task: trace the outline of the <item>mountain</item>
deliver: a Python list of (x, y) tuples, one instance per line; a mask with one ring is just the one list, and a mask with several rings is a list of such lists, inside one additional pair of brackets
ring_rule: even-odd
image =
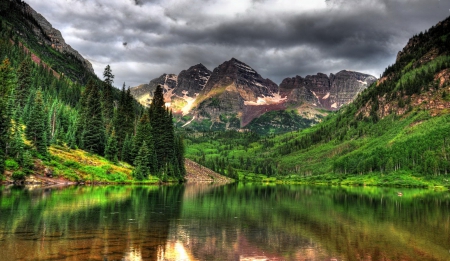
[[(221, 64), (211, 72), (201, 64), (196, 65), (180, 72), (178, 76), (171, 74), (164, 74), (146, 84), (131, 88), (132, 95), (144, 105), (148, 106), (153, 92), (158, 84), (163, 85), (165, 90), (165, 99), (178, 117), (178, 126), (203, 131), (209, 130), (250, 129), (265, 134), (273, 132), (283, 132), (308, 127), (315, 124), (328, 114), (322, 110), (331, 111), (336, 110), (352, 101), (359, 93), (376, 80), (373, 76), (356, 72), (344, 71), (329, 76), (320, 73), (313, 76), (285, 78), (279, 86), (269, 79), (264, 78), (250, 66), (236, 59), (232, 59)], [(280, 111), (280, 113), (269, 113), (274, 111)], [(293, 110), (293, 112), (286, 112), (286, 110)], [(265, 113), (265, 117), (259, 118)]]
[(12, 36), (19, 39), (19, 44), (23, 46), (30, 53), (35, 62), (41, 63), (50, 68), (57, 74), (63, 74), (75, 81), (82, 83), (86, 83), (89, 78), (96, 77), (92, 65), (88, 60), (81, 56), (81, 54), (66, 43), (59, 30), (55, 29), (45, 18), (26, 3), (18, 0), (4, 0), (0, 5), (0, 17), (5, 20), (10, 28), (16, 32)]
[(287, 103), (294, 105), (300, 102), (308, 102), (314, 105), (331, 111), (338, 109), (354, 100), (358, 94), (378, 79), (373, 76), (356, 72), (343, 70), (334, 75), (335, 74), (330, 74), (330, 76), (320, 73), (316, 75), (310, 76), (309, 75), (304, 78), (297, 76), (293, 78), (287, 78), (282, 81), (279, 92), (282, 97), (289, 97)]
[[(369, 87), (364, 89), (352, 102), (326, 117), (322, 122), (306, 130), (261, 138), (256, 137), (249, 133), (212, 133), (205, 137), (190, 135), (185, 139), (189, 145), (187, 157), (223, 173), (225, 162), (240, 173), (242, 179), (251, 181), (259, 177), (266, 180), (269, 176), (273, 182), (277, 179), (292, 182), (357, 185), (433, 186), (440, 185), (449, 187), (450, 159), (450, 110), (450, 17), (426, 31), (411, 38), (403, 49), (399, 52), (395, 63), (387, 67), (381, 78)], [(329, 77), (322, 74), (305, 78), (297, 77), (284, 80), (279, 93), (291, 93), (289, 97), (299, 97), (310, 102), (319, 102), (327, 106), (342, 102), (354, 96), (351, 92), (356, 88), (348, 83), (342, 87), (337, 87), (348, 79), (350, 72), (343, 71)], [(355, 80), (369, 83), (373, 79), (364, 75), (353, 75)], [(334, 89), (340, 89), (344, 94), (334, 95)], [(198, 152), (207, 151), (205, 155)]]

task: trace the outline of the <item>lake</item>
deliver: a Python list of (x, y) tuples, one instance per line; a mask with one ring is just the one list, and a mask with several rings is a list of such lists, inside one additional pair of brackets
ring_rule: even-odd
[(0, 186), (0, 260), (242, 260), (450, 260), (450, 193), (446, 191), (365, 187), (341, 187), (250, 184), (235, 183), (226, 185), (194, 184), (163, 186), (109, 186), (52, 188)]

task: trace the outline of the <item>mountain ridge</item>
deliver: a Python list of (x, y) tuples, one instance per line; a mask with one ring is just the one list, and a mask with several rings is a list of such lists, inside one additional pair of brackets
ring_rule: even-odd
[[(253, 68), (233, 57), (219, 65), (211, 71), (201, 64), (196, 65), (182, 71), (178, 75), (169, 74), (174, 81), (170, 82), (166, 81), (166, 74), (152, 80), (148, 83), (131, 88), (132, 95), (144, 105), (148, 106), (152, 93), (158, 83), (165, 86), (165, 99), (169, 102), (174, 114), (178, 116), (178, 127), (184, 127), (188, 126), (196, 130), (221, 130), (246, 128), (251, 122), (268, 112), (277, 111), (294, 110), (299, 119), (312, 120), (311, 124), (318, 122), (324, 115), (323, 110), (330, 111), (337, 110), (342, 106), (350, 102), (363, 90), (377, 79), (373, 76), (357, 72), (343, 70), (330, 76), (320, 73), (316, 75), (309, 75), (304, 78), (299, 76), (284, 79), (279, 86), (269, 79), (263, 77)], [(292, 126), (292, 130), (300, 126)], [(199, 79), (203, 79), (200, 84)]]

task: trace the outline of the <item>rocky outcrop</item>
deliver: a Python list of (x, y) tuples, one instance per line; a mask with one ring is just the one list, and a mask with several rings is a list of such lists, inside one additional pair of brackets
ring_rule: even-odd
[(186, 95), (190, 97), (194, 97), (201, 92), (206, 85), (210, 77), (212, 72), (206, 68), (203, 64), (198, 64), (191, 67), (187, 70), (181, 71), (178, 76), (178, 82), (176, 90), (174, 92), (175, 95), (182, 96)]
[(83, 65), (90, 73), (94, 74), (94, 70), (91, 63), (86, 59), (80, 55), (78, 51), (74, 50), (71, 46), (67, 44), (62, 36), (60, 31), (52, 27), (52, 25), (39, 13), (38, 13), (26, 3), (23, 3), (24, 12), (30, 15), (37, 23), (37, 24), (30, 22), (30, 24), (34, 27), (33, 31), (40, 39), (44, 43), (59, 51), (63, 53), (68, 53), (72, 55), (80, 61)]
[(149, 106), (153, 97), (153, 94), (159, 84), (164, 87), (165, 94), (165, 98), (166, 102), (170, 102), (171, 100), (172, 93), (175, 89), (177, 85), (177, 76), (173, 74), (164, 74), (159, 77), (151, 80), (148, 84), (142, 84), (138, 86), (130, 88), (131, 93), (141, 104), (145, 106)]
[(233, 180), (229, 178), (219, 174), (191, 160), (187, 159), (185, 159), (185, 165), (186, 173), (185, 178), (187, 182), (206, 182), (225, 183), (232, 182)]
[(352, 101), (362, 91), (376, 81), (376, 78), (373, 76), (356, 72), (343, 70), (335, 74), (330, 74), (330, 76), (320, 73), (311, 76), (309, 75), (304, 78), (297, 76), (293, 78), (285, 78), (280, 85), (280, 95), (287, 98), (286, 103), (290, 105), (309, 103), (317, 108), (329, 110), (337, 110), (344, 105)]

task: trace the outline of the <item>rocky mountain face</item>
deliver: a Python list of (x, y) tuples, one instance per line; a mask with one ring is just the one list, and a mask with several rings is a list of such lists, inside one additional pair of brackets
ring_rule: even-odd
[(177, 82), (177, 76), (173, 74), (164, 74), (150, 81), (149, 84), (142, 84), (138, 86), (131, 88), (131, 93), (141, 104), (145, 106), (149, 106), (153, 97), (153, 94), (159, 84), (164, 87), (165, 93), (165, 101), (170, 103), (172, 91), (176, 88)]
[(182, 96), (187, 95), (193, 97), (201, 92), (205, 86), (211, 76), (212, 72), (207, 69), (203, 64), (198, 64), (193, 66), (186, 70), (181, 71), (178, 76), (177, 88), (174, 92), (175, 95)]
[[(0, 6), (0, 11), (4, 17), (14, 26), (17, 34), (21, 37), (20, 41), (24, 40), (28, 44), (34, 45), (28, 40), (35, 41), (39, 45), (47, 45), (61, 53), (71, 54), (71, 59), (77, 60), (80, 63), (82, 68), (87, 71), (88, 74), (95, 74), (92, 65), (89, 61), (82, 57), (80, 53), (67, 44), (62, 36), (61, 32), (53, 27), (44, 17), (25, 2), (18, 0), (2, 0)], [(29, 34), (33, 35), (31, 38)]]
[(330, 76), (320, 73), (311, 76), (309, 75), (304, 78), (297, 76), (293, 78), (287, 78), (282, 81), (279, 88), (280, 95), (283, 97), (288, 97), (287, 104), (294, 105), (301, 103), (309, 103), (320, 108), (332, 111), (337, 110), (344, 105), (349, 103), (355, 99), (358, 94), (377, 80), (374, 76), (351, 71), (342, 70), (336, 74), (330, 74)]
[[(377, 79), (373, 76), (351, 71), (341, 71), (336, 74), (325, 75), (321, 73), (303, 78), (299, 76), (284, 79), (279, 86), (269, 79), (264, 78), (248, 65), (236, 59), (232, 58), (218, 66), (212, 72), (200, 63), (180, 72), (178, 76), (171, 74), (164, 74), (146, 84), (131, 88), (131, 93), (143, 104), (148, 106), (151, 101), (152, 94), (158, 84), (164, 85), (166, 103), (174, 110), (174, 115), (178, 115), (178, 124), (182, 127), (188, 127), (199, 130), (217, 130), (249, 128), (254, 129), (251, 125), (253, 121), (268, 112), (275, 111), (294, 110), (300, 118), (293, 122), (301, 122), (302, 126), (295, 126), (291, 124), (291, 130), (300, 127), (304, 128), (304, 122), (314, 124), (326, 115), (321, 110), (333, 111), (352, 101), (360, 92), (372, 84)], [(277, 114), (278, 122), (292, 122), (292, 112), (283, 114)], [(258, 126), (264, 128), (262, 120), (256, 122)], [(271, 122), (266, 116), (264, 121)], [(290, 119), (283, 119), (279, 117), (287, 117)], [(303, 122), (301, 118), (308, 119)]]
[(37, 22), (38, 26), (34, 26), (33, 30), (36, 35), (40, 38), (42, 42), (63, 53), (68, 53), (74, 56), (83, 63), (84, 67), (90, 72), (94, 74), (94, 70), (91, 63), (69, 45), (65, 41), (60, 31), (54, 28), (41, 14), (37, 12), (27, 4), (25, 2), (23, 5), (24, 11), (33, 17), (36, 22)]
[(63, 75), (78, 83), (85, 84), (92, 77), (96, 77), (92, 66), (90, 62), (82, 57), (80, 53), (67, 44), (62, 36), (60, 31), (54, 28), (45, 18), (26, 3), (21, 0), (2, 0), (0, 3), (0, 19), (2, 23), (2, 27), (13, 32), (11, 35), (11, 42), (21, 47), (25, 52), (29, 54), (34, 62), (38, 63), (51, 70), (56, 76)]

